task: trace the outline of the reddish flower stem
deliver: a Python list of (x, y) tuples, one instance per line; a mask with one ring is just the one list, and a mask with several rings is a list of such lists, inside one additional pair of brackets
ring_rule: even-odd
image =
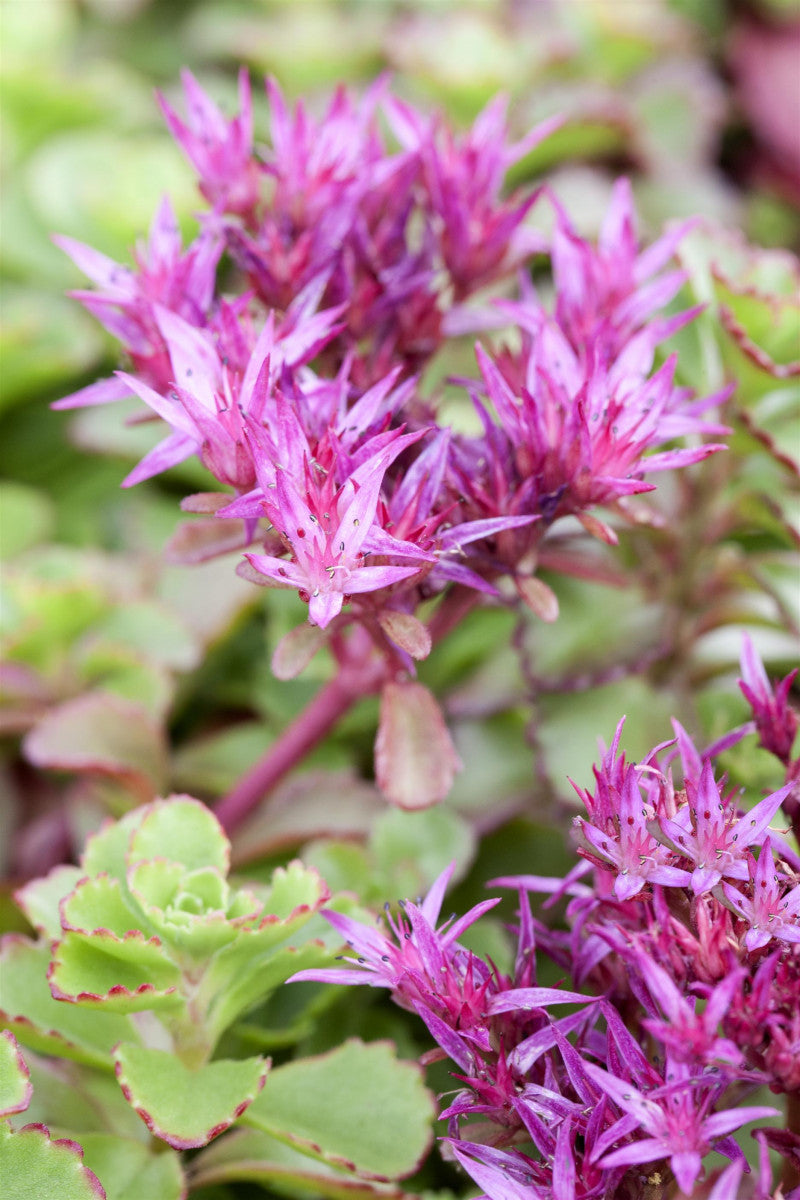
[(379, 690), (381, 677), (361, 675), (357, 687), (354, 673), (343, 667), (337, 676), (324, 685), (307, 706), (283, 732), (264, 755), (237, 783), (215, 808), (216, 815), (228, 834), (240, 825), (259, 803), (304, 756), (308, 751), (321, 741), (358, 699)]
[[(375, 694), (393, 670), (388, 659), (374, 657), (372, 639), (355, 636), (342, 648), (339, 673), (325, 685), (256, 763), (216, 805), (215, 813), (228, 834), (237, 829), (266, 796), (311, 748), (317, 745), (360, 698)], [(478, 597), (467, 589), (457, 587), (449, 594), (432, 619), (430, 629), (434, 643), (440, 640), (476, 605)]]

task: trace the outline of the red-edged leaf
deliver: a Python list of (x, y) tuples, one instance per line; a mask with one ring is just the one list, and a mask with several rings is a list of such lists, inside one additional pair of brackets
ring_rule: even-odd
[(22, 1055), (17, 1041), (12, 1032), (5, 1030), (0, 1033), (0, 1119), (25, 1111), (29, 1105), (33, 1090), (28, 1067)]
[(83, 1162), (83, 1151), (78, 1143), (70, 1139), (51, 1139), (47, 1125), (31, 1124), (14, 1133), (0, 1133), (0, 1173), (5, 1200), (44, 1200), (51, 1197), (61, 1197), (65, 1200), (106, 1200), (106, 1192), (97, 1177)]
[(163, 1051), (143, 1048), (126, 1043), (116, 1047), (114, 1052), (115, 1072), (123, 1094), (153, 1134), (178, 1150), (203, 1146), (230, 1127), (252, 1102), (264, 1086), (270, 1066), (269, 1060), (254, 1058), (234, 1061), (224, 1060), (213, 1062), (192, 1070), (186, 1067), (176, 1056)]
[(162, 732), (144, 708), (109, 693), (93, 692), (67, 702), (50, 711), (26, 737), (23, 744), (25, 754), (29, 761), (39, 767), (112, 776), (122, 779), (145, 800), (154, 797), (164, 779), (166, 768), (166, 751)]

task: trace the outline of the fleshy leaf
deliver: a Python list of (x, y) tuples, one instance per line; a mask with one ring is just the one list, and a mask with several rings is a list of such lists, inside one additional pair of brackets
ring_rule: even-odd
[[(142, 904), (150, 923), (165, 944), (197, 958), (207, 958), (235, 939), (239, 931), (225, 913), (228, 888), (222, 875), (214, 868), (207, 868), (202, 872), (187, 872), (180, 864), (162, 859), (141, 861), (130, 872), (129, 881), (132, 892)], [(208, 874), (223, 894), (222, 903), (216, 906), (208, 904), (198, 892), (196, 878)]]
[(123, 779), (144, 799), (150, 799), (157, 790), (165, 775), (165, 752), (162, 733), (145, 710), (112, 694), (94, 692), (67, 702), (51, 710), (27, 736), (24, 743), (25, 756), (37, 767), (113, 776)]
[(266, 997), (298, 970), (330, 965), (331, 953), (320, 941), (307, 941), (298, 947), (290, 946), (274, 949), (275, 931), (280, 931), (280, 925), (273, 925), (261, 930), (242, 933), (235, 943), (219, 952), (211, 963), (204, 985), (217, 994), (209, 1009), (206, 1026), (217, 1037), (242, 1014)]
[(328, 635), (326, 631), (318, 626), (305, 623), (291, 630), (282, 637), (275, 648), (272, 658), (272, 672), (280, 680), (289, 680), (298, 676), (327, 641)]
[(311, 1157), (367, 1178), (387, 1181), (412, 1174), (430, 1145), (434, 1105), (417, 1065), (397, 1060), (394, 1046), (386, 1042), (366, 1044), (353, 1038), (328, 1054), (283, 1065), (272, 1072), (263, 1091), (245, 1115), (244, 1122), (272, 1135)]
[(47, 971), (50, 958), (49, 946), (45, 943), (34, 943), (20, 936), (10, 935), (4, 939), (0, 963), (0, 1024), (13, 1030), (21, 1042), (33, 1049), (110, 1070), (110, 1056), (113, 1046), (122, 1039), (136, 1039), (135, 1027), (127, 1017), (106, 1011), (101, 1013), (90, 1011), (74, 1004), (65, 1004), (54, 999), (47, 984)]
[(550, 623), (557, 621), (559, 613), (558, 599), (552, 589), (542, 580), (534, 575), (530, 577), (518, 577), (515, 582), (519, 595), (529, 609), (545, 622)]
[(178, 1155), (162, 1149), (157, 1154), (141, 1142), (104, 1133), (87, 1133), (80, 1136), (85, 1163), (96, 1175), (105, 1188), (107, 1200), (142, 1200), (146, 1197), (156, 1200), (181, 1200), (185, 1195), (184, 1177)]
[(183, 1001), (177, 990), (181, 977), (180, 970), (170, 961), (157, 938), (148, 939), (142, 934), (119, 938), (103, 931), (87, 934), (71, 931), (54, 947), (49, 979), (52, 993), (57, 999), (71, 1001), (90, 1007), (123, 1013), (129, 1013), (150, 1009), (174, 1008)]
[(449, 792), (456, 772), (461, 765), (438, 705), (432, 693), (420, 683), (404, 681), (385, 683), (381, 696), (380, 721), (375, 747), (375, 766), (377, 783), (388, 800), (404, 809), (424, 808), (441, 801)]
[(300, 860), (294, 860), (285, 867), (278, 868), (274, 871), (268, 891), (264, 899), (264, 913), (276, 916), (284, 923), (287, 933), (294, 929), (296, 922), (315, 910), (330, 897), (328, 888), (315, 870), (307, 868)]
[(46, 877), (33, 880), (17, 891), (14, 896), (15, 900), (35, 929), (43, 935), (52, 939), (61, 936), (60, 902), (75, 886), (85, 873), (78, 868), (70, 865), (56, 866)]
[(105, 872), (122, 882), (126, 878), (127, 864), (126, 859), (132, 831), (139, 824), (146, 809), (138, 808), (127, 813), (116, 822), (110, 821), (97, 832), (88, 838), (80, 861), (83, 874), (91, 876)]
[(228, 1128), (253, 1101), (263, 1087), (270, 1063), (260, 1058), (233, 1061), (219, 1060), (190, 1071), (176, 1057), (163, 1051), (122, 1044), (115, 1051), (115, 1071), (123, 1093), (152, 1133), (178, 1150), (203, 1146)]
[(383, 630), (392, 641), (412, 657), (419, 660), (426, 658), (429, 654), (432, 646), (431, 636), (426, 626), (411, 614), (384, 609), (379, 615), (379, 622)]
[(120, 884), (117, 880), (105, 873), (91, 878), (83, 878), (70, 894), (65, 897), (61, 904), (62, 925), (64, 930), (76, 930), (90, 933), (96, 930), (110, 933), (119, 939), (138, 930), (150, 934), (151, 930), (140, 914), (135, 913), (125, 901)]
[(128, 857), (130, 863), (164, 856), (173, 861), (181, 863), (189, 870), (212, 865), (227, 874), (229, 863), (229, 843), (217, 819), (205, 805), (188, 796), (172, 796), (165, 800), (155, 802), (146, 809), (141, 822), (132, 835)]
[[(107, 1070), (102, 1072), (83, 1064), (28, 1052), (28, 1059), (33, 1087), (33, 1097), (26, 1113), (12, 1122), (14, 1129), (30, 1123), (42, 1123), (52, 1130), (69, 1130), (69, 1136), (78, 1138), (82, 1145), (85, 1133), (102, 1133), (147, 1144), (149, 1136), (121, 1093), (113, 1073), (113, 1062), (109, 1052), (106, 1063)], [(92, 1162), (87, 1164), (98, 1173)], [(108, 1181), (99, 1175), (105, 1186)]]
[(225, 1138), (216, 1142), (193, 1160), (192, 1178), (194, 1186), (201, 1187), (237, 1180), (249, 1180), (281, 1192), (311, 1193), (333, 1200), (379, 1200), (403, 1200), (404, 1192), (351, 1175), (346, 1175), (322, 1162), (316, 1162), (289, 1146), (256, 1129), (236, 1129)]
[(51, 1139), (47, 1127), (40, 1125), (27, 1125), (17, 1132), (0, 1133), (0, 1175), (2, 1179), (4, 1200), (29, 1200), (33, 1197), (61, 1197), (72, 1200), (106, 1200), (106, 1193), (96, 1176), (84, 1163), (82, 1149), (77, 1143), (68, 1139)]
[(16, 1039), (11, 1031), (5, 1030), (0, 1033), (0, 1119), (25, 1111), (29, 1105), (32, 1093), (32, 1087), (29, 1070), (21, 1053)]

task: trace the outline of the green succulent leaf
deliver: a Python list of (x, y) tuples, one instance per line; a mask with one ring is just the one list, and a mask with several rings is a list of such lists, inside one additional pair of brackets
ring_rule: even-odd
[(227, 873), (229, 862), (229, 843), (217, 819), (205, 805), (188, 796), (173, 796), (166, 800), (156, 801), (147, 807), (131, 837), (128, 855), (130, 863), (162, 857), (181, 864), (189, 870), (210, 866)]
[(151, 933), (147, 923), (140, 913), (127, 903), (119, 881), (105, 873), (94, 877), (81, 880), (70, 894), (63, 899), (60, 906), (63, 929), (90, 933), (94, 931), (111, 933), (118, 939), (137, 931)]
[(265, 947), (261, 937), (279, 926), (273, 926), (264, 931), (245, 932), (235, 943), (215, 957), (207, 973), (203, 989), (213, 996), (208, 1008), (208, 1023), (217, 1037), (240, 1016), (265, 998), (297, 971), (329, 965), (332, 952), (320, 941), (309, 941), (297, 947), (291, 946), (275, 949), (270, 941)]
[(9, 1030), (3, 1030), (0, 1034), (0, 1119), (25, 1111), (30, 1102), (32, 1091), (30, 1072), (19, 1048), (16, 1038)]
[(13, 1030), (21, 1042), (35, 1050), (93, 1065), (108, 1070), (111, 1066), (110, 1057), (113, 1046), (121, 1040), (137, 1040), (136, 1030), (128, 1018), (109, 1011), (93, 1012), (77, 1005), (59, 1002), (54, 999), (46, 981), (51, 952), (47, 943), (36, 943), (18, 935), (10, 935), (4, 939), (0, 960), (0, 1025)]
[(307, 867), (298, 859), (283, 867), (277, 868), (273, 874), (269, 888), (264, 898), (264, 913), (279, 918), (287, 934), (292, 931), (323, 903), (330, 898), (327, 886), (316, 871)]
[(177, 1149), (187, 1149), (205, 1145), (228, 1128), (250, 1105), (263, 1087), (270, 1062), (259, 1057), (234, 1061), (222, 1060), (210, 1063), (193, 1070), (186, 1067), (174, 1055), (123, 1043), (115, 1049), (115, 1071), (123, 1093), (152, 1133)]
[(90, 934), (70, 930), (54, 948), (49, 977), (51, 989), (56, 998), (119, 1013), (130, 1013), (149, 1009), (168, 1010), (176, 1008), (184, 1002), (178, 989), (181, 982), (181, 971), (169, 958), (158, 939), (135, 933), (122, 938), (101, 929)]
[(130, 811), (117, 821), (108, 823), (96, 833), (88, 838), (80, 861), (83, 874), (91, 876), (106, 873), (123, 883), (126, 879), (127, 869), (127, 855), (132, 833), (141, 821), (146, 809), (139, 808)]
[(425, 1087), (418, 1065), (397, 1060), (394, 1044), (386, 1042), (366, 1044), (353, 1038), (328, 1054), (287, 1064), (272, 1071), (261, 1094), (245, 1115), (244, 1122), (331, 1166), (377, 1180), (387, 1181), (407, 1176), (416, 1169), (431, 1143), (431, 1127), (435, 1114), (433, 1099)]
[(84, 1136), (89, 1133), (111, 1134), (118, 1138), (148, 1143), (149, 1134), (122, 1095), (112, 1072), (113, 1064), (110, 1052), (107, 1058), (105, 1071), (76, 1062), (39, 1055), (28, 1050), (27, 1057), (33, 1088), (33, 1095), (28, 1111), (10, 1122), (15, 1129), (29, 1123), (40, 1123), (53, 1130), (69, 1130), (69, 1135), (84, 1144)]
[(82, 1148), (74, 1141), (67, 1139), (51, 1139), (47, 1126), (29, 1125), (17, 1132), (0, 1132), (0, 1176), (3, 1182), (3, 1193), (5, 1200), (30, 1200), (34, 1197), (49, 1197), (62, 1196), (71, 1200), (105, 1200), (106, 1193), (96, 1175), (84, 1164)]
[(402, 1190), (359, 1178), (321, 1162), (316, 1162), (289, 1146), (256, 1129), (236, 1129), (203, 1151), (192, 1163), (192, 1184), (197, 1187), (241, 1180), (251, 1181), (285, 1194), (312, 1194), (335, 1200), (351, 1200), (379, 1198), (383, 1200), (402, 1200)]
[(80, 868), (69, 865), (62, 865), (54, 868), (47, 876), (31, 881), (15, 893), (15, 900), (35, 929), (44, 936), (54, 940), (62, 934), (60, 903), (75, 887), (84, 874)]
[(129, 881), (133, 895), (140, 901), (151, 924), (165, 944), (198, 958), (208, 958), (237, 937), (239, 930), (229, 919), (227, 912), (227, 884), (217, 868), (207, 868), (188, 873), (179, 863), (160, 859), (141, 861), (130, 870)]
[(85, 1165), (95, 1173), (105, 1189), (107, 1200), (141, 1200), (146, 1197), (156, 1200), (180, 1200), (185, 1194), (184, 1176), (178, 1154), (165, 1150), (155, 1153), (144, 1143), (103, 1133), (81, 1134)]

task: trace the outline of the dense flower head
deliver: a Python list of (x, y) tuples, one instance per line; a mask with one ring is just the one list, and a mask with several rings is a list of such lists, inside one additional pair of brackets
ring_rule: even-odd
[[(618, 182), (597, 246), (578, 236), (559, 202), (550, 243), (526, 221), (541, 188), (508, 194), (507, 172), (560, 123), (554, 118), (512, 141), (504, 98), (493, 99), (465, 132), (394, 97), (382, 77), (359, 97), (340, 87), (322, 110), (288, 104), (277, 81), (268, 79), (269, 145), (256, 151), (249, 78), (239, 73), (239, 113), (227, 117), (189, 72), (183, 72), (183, 102), (159, 101), (169, 128), (195, 170), (207, 210), (199, 214), (201, 234), (184, 250), (168, 201), (163, 203), (133, 270), (65, 238), (60, 242), (99, 287), (77, 295), (123, 343), (131, 366), (61, 402), (69, 408), (134, 395), (169, 428), (166, 435), (124, 479), (137, 484), (195, 455), (232, 497), (227, 505), (217, 494), (207, 522), (243, 519), (236, 536), (220, 531), (217, 550), (249, 545), (249, 561), (238, 568), (249, 579), (298, 589), (313, 623), (326, 628), (341, 615), (370, 629), (387, 609), (413, 620), (419, 604), (459, 585), (493, 597), (517, 595), (544, 619), (555, 619), (558, 601), (534, 574), (549, 528), (561, 517), (577, 517), (589, 532), (613, 544), (617, 534), (593, 513), (600, 505), (629, 520), (626, 498), (653, 490), (649, 474), (695, 463), (722, 447), (704, 440), (723, 429), (710, 412), (728, 393), (698, 399), (675, 383), (676, 357), (664, 357), (659, 344), (695, 314), (662, 315), (684, 277), (665, 268), (686, 227), (675, 228), (648, 249), (638, 246), (630, 187)], [(481, 420), (480, 437), (460, 435), (439, 420), (439, 396), (426, 394), (422, 370), (448, 339), (510, 320), (517, 326), (517, 349), (476, 349), (481, 381), (463, 381)], [(639, 818), (624, 852), (666, 872), (677, 866)], [(533, 254), (550, 255), (555, 293), (552, 305), (543, 305), (525, 273)], [(518, 273), (520, 298), (492, 304), (477, 289), (506, 290)], [(376, 632), (375, 646), (409, 671), (414, 667)]]
[[(675, 359), (669, 359), (651, 376), (653, 352), (645, 333), (632, 340), (611, 366), (590, 351), (583, 362), (571, 347), (557, 322), (546, 315), (535, 315), (537, 330), (525, 362), (508, 372), (479, 346), (477, 351), (484, 387), (471, 390), (484, 429), (483, 437), (458, 441), (454, 466), (460, 488), (477, 513), (532, 512), (548, 523), (569, 513), (581, 516), (598, 505), (611, 506), (627, 497), (655, 489), (643, 476), (698, 462), (723, 447), (715, 442), (678, 449), (657, 449), (676, 438), (722, 431), (722, 427), (703, 418), (705, 410), (722, 402), (729, 390), (699, 402), (674, 385)], [(480, 391), (489, 398), (495, 417), (485, 408)], [(507, 375), (523, 375), (519, 384)]]
[[(715, 755), (732, 742), (729, 734), (703, 754), (676, 721), (675, 737), (632, 764), (621, 749), (622, 722), (596, 767), (594, 788), (577, 790), (588, 811), (578, 825), (585, 859), (564, 881), (523, 875), (491, 881), (518, 889), (517, 954), (508, 975), (455, 946), (452, 937), (483, 914), (483, 905), (437, 930), (436, 924), (450, 870), (439, 878), (422, 906), (405, 903), (386, 934), (331, 914), (330, 918), (357, 955), (346, 967), (303, 974), (300, 978), (388, 987), (398, 1004), (416, 1012), (443, 1054), (451, 1060), (458, 1089), (443, 1098), (441, 1118), (448, 1121), (447, 1150), (491, 1200), (542, 1196), (600, 1200), (644, 1196), (647, 1181), (674, 1182), (682, 1195), (736, 1196), (734, 1185), (748, 1168), (735, 1133), (746, 1123), (779, 1115), (771, 1106), (742, 1103), (753, 1089), (767, 1082), (773, 1091), (795, 1093), (800, 1085), (800, 1021), (796, 1000), (800, 983), (800, 901), (796, 857), (770, 824), (791, 792), (790, 784), (743, 811), (715, 778)], [(547, 926), (531, 912), (529, 892), (567, 899), (567, 930)], [(537, 985), (536, 953), (551, 958), (586, 991)], [(732, 1160), (709, 1175), (703, 1162), (712, 1150)], [(566, 1004), (567, 1016), (552, 1010)]]

